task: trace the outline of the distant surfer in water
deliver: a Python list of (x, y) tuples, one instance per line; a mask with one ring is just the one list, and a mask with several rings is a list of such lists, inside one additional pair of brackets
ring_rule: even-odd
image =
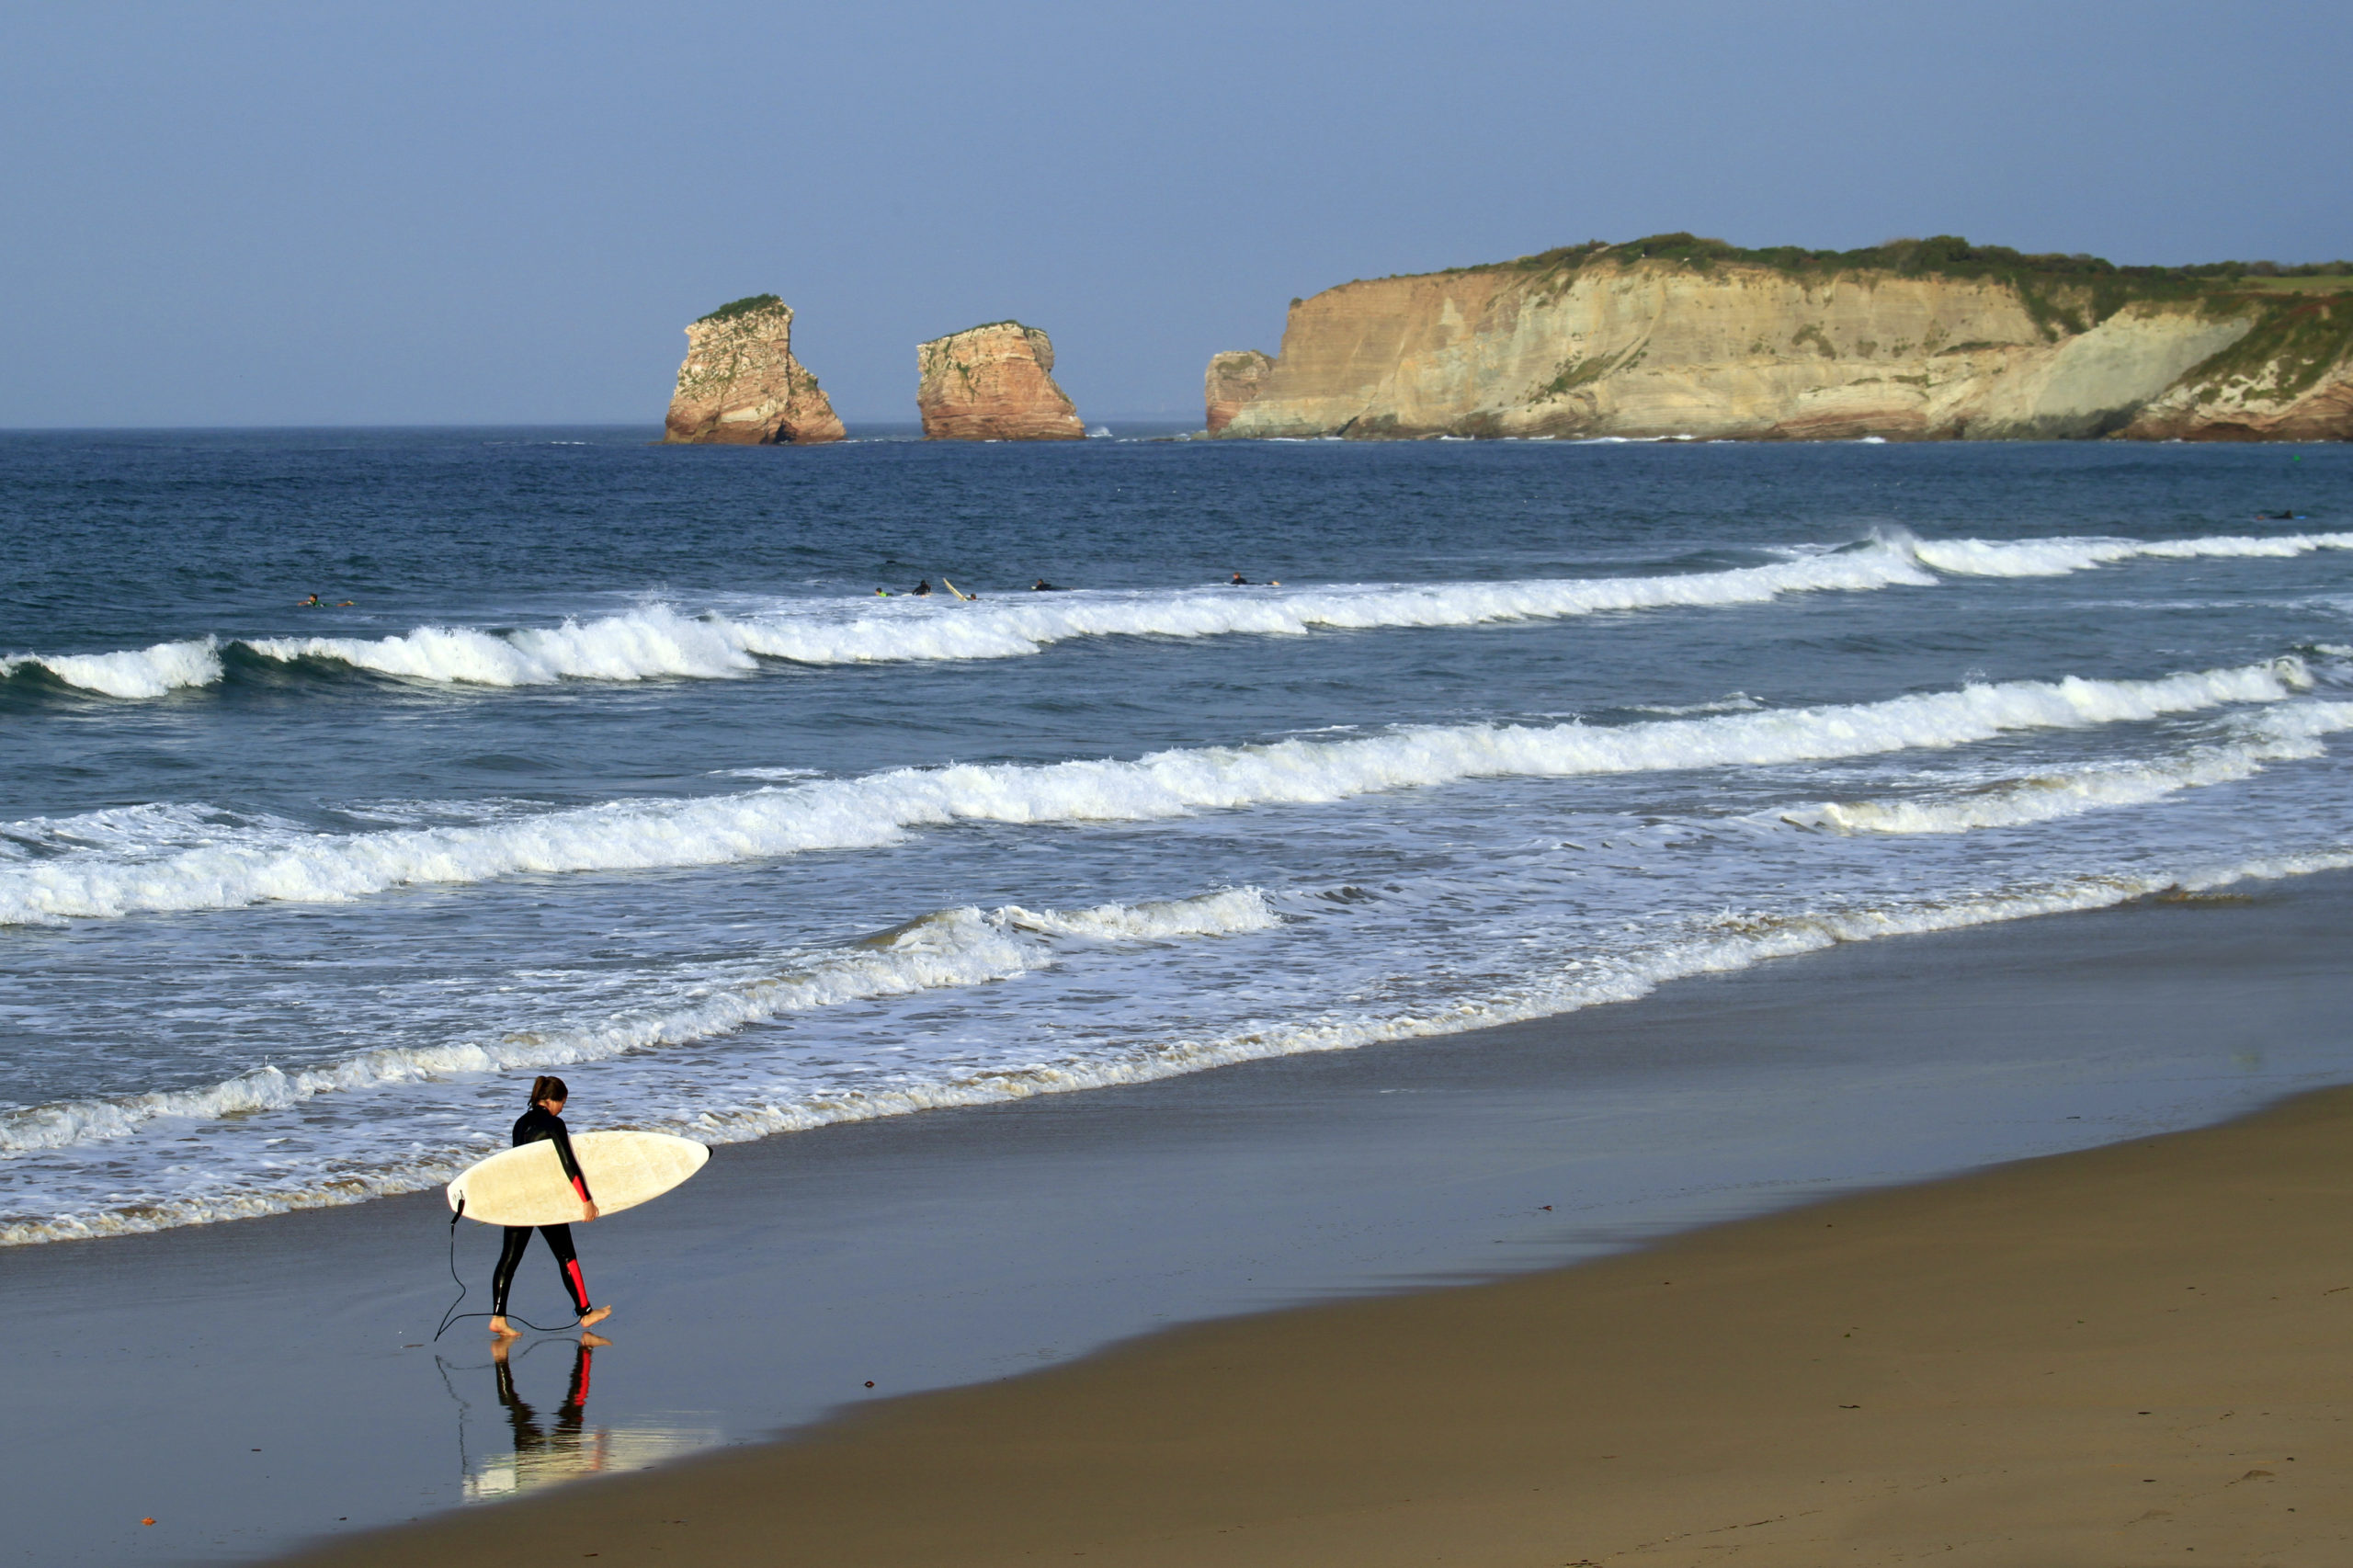
[(302, 601), (298, 601), (297, 608), (328, 608), (324, 600), (314, 592)]
[[(568, 1098), (568, 1088), (560, 1077), (542, 1075), (535, 1078), (530, 1092), (530, 1107), (514, 1125), (512, 1142), (516, 1147), (540, 1141), (552, 1141), (563, 1173), (581, 1201), (584, 1221), (595, 1221), (599, 1213), (575, 1156), (561, 1113)], [(504, 1244), (493, 1278), (490, 1333), (500, 1339), (513, 1337), (519, 1332), (509, 1327), (506, 1316), (509, 1290), (532, 1233), (530, 1226), (504, 1227)], [(590, 1327), (610, 1314), (611, 1307), (592, 1308), (566, 1223), (539, 1226), (557, 1260), (582, 1328)]]
[(912, 592), (913, 597), (930, 597), (933, 591), (928, 582), (926, 578), (920, 581), (916, 586)]
[(1032, 591), (1064, 591), (1042, 578), (1039, 578), (1032, 585)]

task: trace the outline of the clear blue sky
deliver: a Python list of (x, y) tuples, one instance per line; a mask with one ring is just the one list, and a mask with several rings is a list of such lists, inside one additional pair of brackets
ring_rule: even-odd
[(799, 311), (796, 347), (851, 420), (910, 419), (917, 340), (1011, 315), (1052, 334), (1063, 383), (1090, 418), (1154, 411), (1197, 415), (1202, 362), (1218, 348), (1277, 346), (1288, 300), (1350, 278), (1506, 257), (1568, 243), (1683, 228), (1740, 243), (1847, 247), (1925, 233), (2140, 262), (2353, 256), (2353, 182), (2344, 151), (2353, 5), (2329, 3), (1614, 4), (1167, 3), (0, 3), (0, 426), (659, 421), (689, 318), (741, 294), (774, 290)]

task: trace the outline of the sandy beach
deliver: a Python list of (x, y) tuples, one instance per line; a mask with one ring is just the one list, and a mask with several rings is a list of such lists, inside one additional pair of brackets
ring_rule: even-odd
[(300, 1558), (318, 1566), (401, 1563), (1011, 1563), (1075, 1557), (1131, 1563), (1897, 1563), (2341, 1562), (2353, 1536), (2343, 1363), (2353, 1303), (2342, 1216), (2353, 1196), (2353, 1091), (2335, 1089), (2222, 1128), (2143, 1140), (1725, 1226), (1619, 1258), (1523, 1279), (1178, 1330), (1062, 1370), (878, 1407), (808, 1438), (550, 1495)]

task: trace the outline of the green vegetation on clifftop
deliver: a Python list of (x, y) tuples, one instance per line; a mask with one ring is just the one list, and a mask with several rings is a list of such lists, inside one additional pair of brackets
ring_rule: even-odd
[(2286, 266), (2271, 262), (2222, 262), (2178, 267), (2120, 266), (2092, 255), (2026, 254), (2006, 246), (1975, 244), (1956, 235), (1895, 240), (1875, 246), (1842, 251), (1788, 246), (1745, 248), (1677, 231), (1614, 244), (1597, 240), (1501, 262), (1448, 270), (1458, 273), (1516, 272), (1541, 278), (1550, 288), (1563, 288), (1575, 274), (1595, 267), (1661, 263), (1706, 273), (1720, 265), (1758, 267), (1794, 277), (1827, 279), (1840, 274), (1875, 271), (1902, 276), (1980, 279), (2010, 287), (2047, 339), (2085, 332), (2130, 304), (2142, 301), (2193, 301), (2213, 311), (2260, 310), (2268, 324), (2295, 310), (2290, 301), (2339, 292), (2353, 294), (2353, 262), (2342, 260)]
[(2207, 401), (2232, 383), (2242, 383), (2284, 400), (2311, 390), (2331, 368), (2353, 356), (2353, 298), (2310, 299), (2291, 295), (2272, 301), (2255, 331), (2187, 372), (2180, 382), (2197, 388), (2200, 401)]
[(2236, 282), (2245, 278), (2340, 278), (2353, 290), (2353, 260), (2283, 266), (2270, 262), (2222, 262), (2179, 267), (2120, 266), (2089, 255), (2027, 254), (2001, 245), (1977, 245), (1957, 235), (1893, 240), (1881, 245), (1843, 251), (1786, 246), (1746, 248), (1682, 232), (1653, 235), (1618, 244), (1594, 240), (1500, 263), (1454, 269), (1470, 272), (1508, 270), (1533, 272), (1573, 270), (1599, 259), (1621, 264), (1643, 260), (1677, 262), (1703, 270), (1720, 262), (1765, 267), (1794, 275), (1880, 269), (1905, 276), (2045, 279), (2081, 282), (2113, 278), (2143, 284)]
[(763, 293), (745, 297), (724, 304), (697, 320), (696, 324), (729, 320), (783, 305), (780, 297), (772, 293)]

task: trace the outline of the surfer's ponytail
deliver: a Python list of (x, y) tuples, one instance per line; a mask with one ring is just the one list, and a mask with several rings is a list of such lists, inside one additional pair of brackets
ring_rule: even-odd
[(529, 1104), (535, 1107), (548, 1100), (562, 1101), (568, 1100), (568, 1092), (563, 1078), (551, 1075), (540, 1075), (534, 1079), (529, 1094)]

